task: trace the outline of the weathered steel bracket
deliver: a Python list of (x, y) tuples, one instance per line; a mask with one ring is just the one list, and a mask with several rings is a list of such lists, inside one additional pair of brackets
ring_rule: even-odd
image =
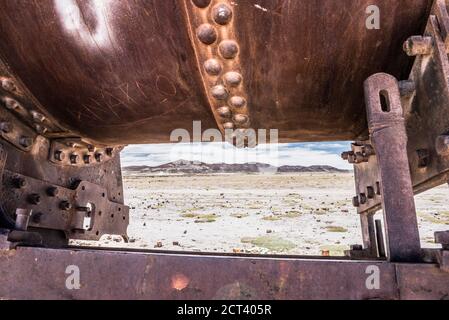
[[(419, 261), (421, 253), (419, 233), (412, 185), (407, 154), (407, 138), (400, 97), (399, 86), (395, 78), (386, 74), (377, 74), (367, 79), (365, 83), (365, 91), (369, 128), (373, 147), (375, 151), (378, 164), (378, 178), (375, 187), (367, 187), (372, 188), (369, 196), (373, 199), (380, 195), (384, 212), (388, 258), (392, 261)], [(372, 180), (372, 171), (368, 169), (368, 175)]]
[(104, 234), (117, 234), (126, 238), (129, 221), (129, 208), (124, 205), (110, 201), (106, 190), (97, 185), (83, 181), (78, 183), (75, 189), (66, 188), (29, 177), (6, 171), (4, 171), (4, 183), (8, 185), (4, 192), (4, 199), (11, 199), (17, 207), (33, 211), (29, 224), (29, 228), (56, 230), (63, 231), (68, 239), (93, 240), (99, 240)]
[[(372, 78), (367, 83), (367, 88), (376, 87), (374, 92), (367, 90), (366, 95), (371, 134), (371, 141), (359, 142), (354, 144), (352, 152), (343, 154), (344, 158), (355, 164), (355, 173), (357, 189), (357, 195), (354, 199), (354, 204), (362, 218), (362, 226), (365, 246), (371, 253), (375, 253), (374, 243), (381, 245), (383, 241), (373, 233), (374, 229), (381, 230), (373, 222), (371, 216), (387, 204), (384, 198), (396, 194), (401, 196), (390, 201), (388, 205), (393, 211), (404, 210), (409, 213), (415, 211), (408, 182), (409, 175), (414, 195), (445, 183), (449, 180), (449, 117), (449, 61), (448, 57), (449, 47), (449, 16), (447, 2), (443, 0), (436, 0), (423, 36), (412, 36), (404, 44), (404, 50), (408, 55), (416, 57), (409, 79), (396, 84), (396, 80), (384, 75), (376, 76), (378, 80)], [(411, 215), (402, 217), (407, 223), (397, 225), (397, 233), (386, 226), (388, 239), (389, 233), (400, 234), (405, 238), (410, 237), (410, 245), (416, 257), (418, 252), (416, 218)], [(372, 144), (377, 154), (383, 149), (386, 155), (381, 163), (382, 155), (360, 157), (360, 145)], [(388, 119), (389, 111), (382, 108), (390, 108), (394, 105), (401, 106), (401, 111), (398, 107), (396, 120)], [(377, 132), (377, 136), (388, 135), (384, 144), (376, 143), (373, 137), (373, 130)], [(381, 107), (381, 121), (374, 120), (373, 105)], [(395, 133), (386, 134), (388, 127), (396, 127)], [(386, 181), (395, 188), (386, 189), (384, 185)], [(405, 134), (401, 124), (404, 120), (397, 118), (402, 116), (405, 121)], [(388, 242), (400, 246), (399, 242), (389, 240)], [(399, 170), (389, 170), (396, 166)], [(398, 193), (406, 194), (406, 198)], [(381, 172), (387, 170), (386, 175)], [(375, 81), (379, 82), (377, 88)]]

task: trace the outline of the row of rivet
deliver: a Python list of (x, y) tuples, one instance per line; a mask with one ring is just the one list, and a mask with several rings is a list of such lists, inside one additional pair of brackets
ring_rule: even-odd
[(54, 140), (51, 145), (50, 160), (54, 163), (60, 165), (87, 166), (97, 164), (101, 164), (112, 159), (118, 154), (119, 154), (123, 147), (111, 147), (99, 148), (80, 140), (62, 139), (64, 140)]
[[(198, 39), (205, 47), (200, 46), (199, 52), (208, 52), (201, 57), (204, 70), (210, 81), (210, 89), (208, 93), (213, 99), (214, 110), (220, 126), (224, 129), (228, 129), (243, 128), (249, 126), (249, 121), (247, 105), (247, 101), (242, 93), (243, 76), (238, 71), (238, 61), (235, 61), (239, 54), (239, 47), (236, 41), (229, 39), (223, 39), (219, 42), (219, 35), (216, 28), (227, 28), (226, 34), (230, 34), (231, 24), (233, 17), (233, 11), (228, 3), (220, 2), (213, 6), (211, 0), (192, 0), (193, 4), (199, 9), (203, 9), (208, 10), (208, 15), (212, 21), (200, 21), (196, 30), (196, 35)], [(228, 64), (227, 73), (225, 70), (224, 64)], [(232, 91), (236, 91), (241, 94), (231, 94)]]
[[(18, 101), (10, 96), (3, 96), (2, 99), (4, 106), (9, 110), (17, 114), (30, 118), (33, 124), (34, 128), (38, 134), (46, 134), (49, 130), (45, 123), (47, 121), (46, 117), (42, 114), (34, 110), (29, 111), (24, 108)], [(19, 89), (13, 80), (9, 78), (4, 77), (0, 77), (0, 87), (6, 92), (12, 95), (15, 95), (19, 93)]]

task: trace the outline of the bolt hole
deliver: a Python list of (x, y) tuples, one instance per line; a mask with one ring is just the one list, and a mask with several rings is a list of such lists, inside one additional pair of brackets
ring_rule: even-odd
[(121, 208), (118, 208), (118, 211), (121, 211)]
[(82, 190), (85, 191), (86, 189), (86, 187), (84, 186), (82, 186)]
[(389, 96), (388, 92), (385, 90), (381, 90), (379, 96), (380, 94), (380, 98), (381, 108), (383, 112), (387, 113), (391, 111)]
[(111, 218), (114, 218), (114, 214), (111, 214)]
[(102, 211), (99, 211), (99, 216), (103, 215), (102, 214)]
[(96, 235), (99, 236), (100, 232), (98, 231), (97, 230)]

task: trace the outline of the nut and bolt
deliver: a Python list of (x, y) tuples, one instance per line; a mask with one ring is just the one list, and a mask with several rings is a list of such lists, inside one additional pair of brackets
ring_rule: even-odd
[(13, 180), (13, 184), (17, 189), (21, 189), (24, 188), (27, 184), (26, 180), (22, 178), (16, 178)]
[(67, 201), (63, 201), (59, 204), (61, 205), (59, 206), (61, 210), (68, 211), (72, 208), (72, 205)]
[(103, 154), (99, 153), (96, 153), (95, 156), (96, 161), (98, 162), (102, 162), (103, 158)]
[(13, 129), (13, 125), (9, 122), (8, 122), (4, 121), (6, 122), (1, 122), (0, 125), (0, 130), (5, 133), (10, 133)]
[(41, 200), (41, 198), (39, 194), (31, 194), (30, 196), (29, 194), (28, 200), (30, 204), (36, 205), (40, 204)]
[(84, 163), (86, 164), (90, 164), (91, 162), (91, 155), (84, 155), (83, 158)]
[(54, 154), (54, 158), (58, 161), (64, 161), (65, 159), (65, 153), (63, 151), (59, 150), (56, 150)]
[(399, 85), (400, 95), (403, 97), (409, 97), (413, 95), (414, 94), (416, 90), (416, 86), (414, 81), (410, 80), (406, 80), (402, 81), (399, 81)]
[(435, 145), (436, 145), (436, 150), (439, 156), (449, 156), (449, 135), (442, 135), (438, 137), (437, 137)]
[(105, 151), (107, 156), (111, 157), (113, 156), (114, 148), (107, 148)]
[(360, 205), (361, 203), (362, 205), (367, 203), (367, 199), (368, 200), (366, 195), (365, 193), (361, 193), (359, 197), (360, 201)]
[(363, 251), (363, 246), (361, 245), (351, 245), (350, 248), (351, 251)]
[(56, 187), (49, 187), (47, 190), (47, 195), (51, 197), (57, 197), (59, 194), (59, 189)]
[(370, 186), (368, 187), (367, 188), (367, 195), (368, 199), (374, 199), (376, 194), (374, 187)]
[(432, 37), (414, 36), (411, 37), (405, 41), (403, 48), (406, 53), (408, 56), (427, 55), (432, 53), (433, 49), (433, 41)]
[(79, 156), (76, 154), (71, 154), (70, 156), (70, 160), (71, 164), (77, 164)]
[(358, 196), (357, 196), (353, 198), (352, 202), (354, 207), (360, 207), (360, 201)]
[(28, 148), (32, 146), (34, 141), (32, 138), (24, 136), (25, 137), (21, 137), (19, 141), (20, 145), (25, 148)]
[(33, 223), (37, 224), (41, 223), (42, 218), (43, 214), (44, 213), (39, 212), (38, 213), (32, 214), (31, 219)]

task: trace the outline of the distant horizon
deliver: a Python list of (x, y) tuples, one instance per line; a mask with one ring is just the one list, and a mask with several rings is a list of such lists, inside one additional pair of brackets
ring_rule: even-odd
[(350, 150), (350, 142), (330, 142), (325, 143), (295, 143), (272, 145), (262, 145), (252, 149), (238, 149), (226, 143), (169, 144), (139, 145), (133, 145), (126, 148), (122, 154), (122, 167), (139, 166), (155, 167), (181, 160), (188, 161), (195, 161), (207, 164), (244, 164), (257, 163), (271, 165), (276, 167), (287, 166), (301, 166), (308, 167), (316, 165), (321, 166), (327, 165), (339, 169), (348, 170), (352, 170), (353, 166), (341, 159), (341, 152)]
[[(289, 165), (273, 166), (269, 164), (260, 162), (256, 162), (236, 163), (209, 163), (201, 161), (195, 160), (190, 160), (180, 159), (174, 161), (168, 162), (158, 165), (147, 165), (143, 164), (139, 165), (135, 165), (123, 166), (123, 168), (144, 167), (153, 168), (157, 168), (165, 165), (172, 164), (179, 162), (200, 163), (200, 164), (209, 165), (216, 165), (220, 164), (227, 165), (262, 165), (271, 166), (276, 168), (287, 167), (302, 167), (306, 168), (317, 167), (331, 167), (336, 169), (340, 168), (336, 168), (331, 165), (321, 165), (323, 164), (315, 165), (309, 165), (305, 166), (301, 165)], [(346, 170), (351, 170), (349, 169), (343, 169)]]

